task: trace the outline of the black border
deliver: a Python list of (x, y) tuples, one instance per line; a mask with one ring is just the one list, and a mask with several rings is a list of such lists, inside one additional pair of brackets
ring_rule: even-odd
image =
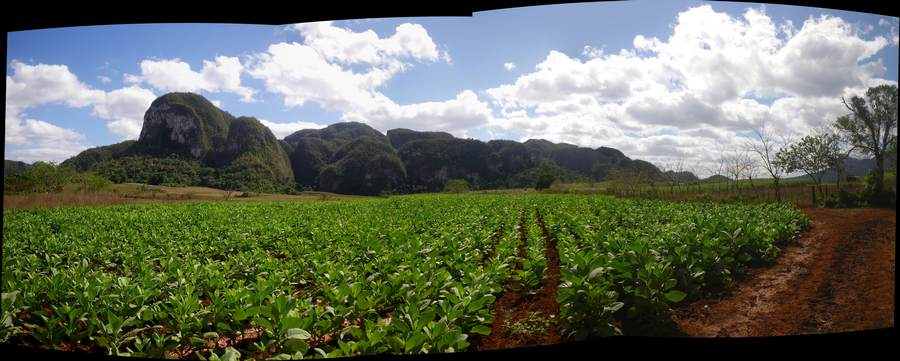
[[(437, 16), (446, 17), (468, 17), (477, 12), (521, 7), (586, 2), (582, 1), (540, 0), (492, 0), (480, 1), (468, 0), (464, 1), (402, 2), (362, 2), (358, 3), (335, 1), (287, 1), (279, 2), (255, 1), (251, 3), (228, 2), (160, 1), (143, 3), (133, 2), (61, 2), (50, 4), (38, 1), (7, 3), (4, 22), (7, 32), (61, 27), (148, 23), (212, 23), (267, 24), (273, 25), (325, 20), (336, 20), (399, 17)], [(826, 1), (822, 0), (802, 1), (768, 0), (763, 3), (814, 7), (863, 12), (888, 16), (897, 16), (897, 10), (884, 2), (874, 1)], [(760, 3), (739, 0), (733, 2)]]
[[(342, 357), (336, 359), (357, 361), (380, 360), (459, 360), (482, 359), (491, 360), (531, 358), (554, 360), (581, 359), (599, 359), (609, 357), (661, 357), (667, 359), (674, 357), (714, 357), (720, 361), (722, 356), (786, 357), (801, 357), (805, 359), (816, 357), (834, 358), (847, 355), (853, 359), (868, 359), (898, 353), (894, 346), (897, 339), (896, 327), (882, 329), (836, 333), (767, 337), (704, 338), (700, 337), (648, 337), (626, 336), (601, 338), (583, 341), (574, 341), (551, 345), (525, 347), (512, 349), (414, 355), (397, 355), (391, 354)], [(0, 344), (0, 355), (13, 357), (17, 359), (116, 360), (154, 360), (134, 357), (120, 357), (79, 352), (62, 351), (5, 344)]]
[[(488, 0), (481, 2), (468, 1), (429, 3), (387, 3), (305, 2), (301, 1), (237, 3), (164, 2), (140, 3), (111, 2), (105, 3), (65, 2), (51, 4), (35, 1), (6, 5), (4, 22), (7, 32), (60, 27), (148, 23), (186, 23), (284, 24), (309, 21), (430, 16), (470, 17), (477, 12), (519, 7), (583, 2), (581, 1)], [(897, 339), (896, 327), (884, 329), (831, 334), (749, 338), (686, 338), (618, 337), (506, 350), (424, 355), (378, 355), (347, 358), (351, 360), (486, 359), (520, 358), (569, 359), (646, 356), (677, 357), (749, 355), (768, 356), (798, 356), (805, 357), (849, 355), (856, 359), (869, 355), (878, 356), (897, 353), (893, 346)], [(140, 359), (41, 349), (0, 343), (0, 355), (23, 359), (134, 360)], [(884, 2), (862, 1), (800, 1), (769, 0), (764, 3), (827, 8), (897, 17), (897, 10)], [(755, 4), (759, 2), (737, 1)]]

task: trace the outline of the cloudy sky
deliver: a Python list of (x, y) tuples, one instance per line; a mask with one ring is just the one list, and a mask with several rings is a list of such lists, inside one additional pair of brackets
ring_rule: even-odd
[(539, 138), (591, 147), (607, 146), (622, 150), (629, 157), (659, 162), (682, 157), (698, 173), (716, 157), (712, 150), (733, 148), (764, 121), (781, 133), (804, 134), (844, 113), (840, 97), (863, 93), (868, 86), (898, 82), (898, 18), (817, 8), (739, 3), (632, 1), (626, 2), (540, 6), (477, 13), (472, 17), (455, 17), (373, 19), (281, 25), (179, 24), (101, 26), (8, 32), (5, 144), (5, 159), (61, 161), (87, 148), (139, 137), (144, 112), (155, 97), (173, 90), (200, 93), (231, 114), (256, 116), (280, 138), (302, 128), (316, 128), (343, 121), (362, 121), (384, 132), (394, 128), (446, 131), (463, 138), (524, 140)]

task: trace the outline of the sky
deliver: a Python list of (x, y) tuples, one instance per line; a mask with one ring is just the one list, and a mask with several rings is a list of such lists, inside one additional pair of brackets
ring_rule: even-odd
[(87, 148), (139, 138), (144, 112), (156, 97), (175, 90), (199, 93), (230, 114), (256, 117), (280, 139), (300, 129), (319, 128), (341, 121), (360, 121), (383, 132), (396, 128), (447, 132), (465, 138), (523, 140), (538, 138), (595, 148), (602, 146), (617, 148), (628, 156), (661, 164), (681, 159), (694, 174), (710, 174), (719, 154), (740, 149), (753, 129), (764, 127), (779, 135), (805, 135), (847, 113), (840, 98), (863, 94), (869, 86), (898, 83), (898, 17), (808, 7), (749, 3), (639, 0), (635, 1), (548, 5), (479, 12), (470, 17), (429, 17), (368, 19), (279, 25), (204, 24), (148, 24), (58, 28), (7, 33), (5, 159), (60, 162)]

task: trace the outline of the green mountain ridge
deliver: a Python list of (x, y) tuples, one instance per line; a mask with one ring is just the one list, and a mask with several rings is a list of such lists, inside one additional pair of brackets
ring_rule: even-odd
[(86, 150), (63, 162), (81, 171), (92, 170), (117, 182), (141, 182), (153, 184), (196, 185), (250, 191), (282, 192), (303, 188), (350, 194), (374, 195), (384, 193), (440, 192), (449, 179), (464, 179), (476, 189), (530, 187), (541, 174), (550, 173), (558, 179), (569, 181), (606, 178), (613, 169), (635, 170), (662, 180), (663, 173), (651, 163), (626, 157), (620, 150), (604, 147), (595, 149), (537, 139), (520, 142), (509, 140), (484, 141), (455, 138), (450, 133), (393, 129), (384, 134), (365, 124), (357, 122), (336, 123), (321, 129), (300, 130), (280, 140), (254, 117), (234, 117), (199, 95), (190, 93), (170, 93), (157, 98), (147, 110), (139, 139)]

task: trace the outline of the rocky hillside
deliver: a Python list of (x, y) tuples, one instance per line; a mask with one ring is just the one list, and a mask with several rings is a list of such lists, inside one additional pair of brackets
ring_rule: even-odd
[(116, 181), (136, 181), (154, 184), (165, 183), (177, 185), (204, 185), (227, 189), (280, 192), (294, 188), (294, 178), (287, 152), (279, 140), (255, 118), (247, 117), (236, 118), (215, 106), (202, 96), (190, 93), (169, 93), (156, 99), (145, 114), (143, 126), (138, 140), (89, 149), (62, 163), (70, 164), (80, 170), (94, 169)]
[(389, 129), (386, 137), (376, 130), (362, 123), (337, 123), (320, 130), (301, 130), (284, 139), (292, 149), (290, 156), (296, 181), (302, 186), (331, 191), (359, 194), (375, 194), (385, 191), (407, 193), (441, 191), (449, 179), (464, 179), (478, 189), (532, 186), (539, 174), (550, 172), (560, 179), (571, 181), (590, 178), (602, 180), (614, 169), (636, 170), (660, 178), (663, 174), (651, 163), (630, 159), (617, 150), (604, 147), (593, 149), (563, 143), (558, 144), (543, 140), (529, 140), (523, 143), (507, 140), (492, 140), (487, 142), (471, 139), (460, 139), (443, 132), (420, 132), (408, 129)]
[(483, 141), (455, 138), (450, 133), (394, 129), (384, 134), (362, 123), (350, 122), (333, 124), (322, 129), (303, 129), (279, 140), (255, 118), (234, 116), (218, 108), (203, 97), (192, 93), (169, 93), (155, 100), (145, 114), (143, 127), (139, 139), (86, 150), (65, 162), (81, 171), (93, 170), (117, 182), (140, 182), (154, 184), (201, 185), (227, 189), (280, 192), (304, 188), (351, 194), (406, 193), (440, 191), (449, 179), (465, 179), (474, 187), (479, 189), (532, 186), (541, 174), (551, 173), (561, 180), (605, 179), (612, 170), (635, 170), (659, 178), (664, 175), (650, 163), (629, 158), (616, 149), (604, 147), (594, 149), (536, 139), (522, 143), (508, 140)]

